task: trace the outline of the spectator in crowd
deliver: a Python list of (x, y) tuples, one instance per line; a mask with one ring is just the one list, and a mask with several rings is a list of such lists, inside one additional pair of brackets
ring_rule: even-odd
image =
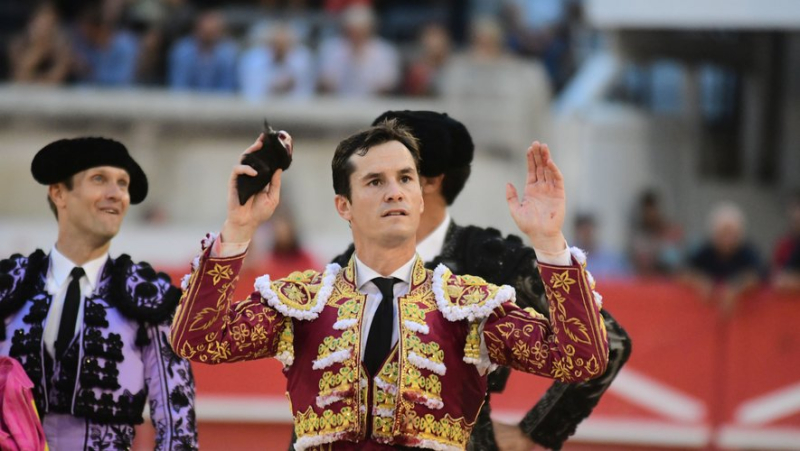
[(669, 274), (675, 271), (680, 264), (681, 252), (682, 230), (676, 225), (669, 222), (662, 210), (659, 196), (655, 190), (646, 190), (641, 194), (634, 216), (633, 231), (631, 235), (630, 258), (636, 275), (647, 276)]
[(393, 46), (375, 35), (375, 16), (370, 7), (355, 5), (345, 10), (342, 17), (343, 36), (337, 36), (324, 41), (320, 47), (320, 90), (324, 93), (332, 93), (340, 96), (361, 97), (392, 93), (400, 81), (400, 65), (398, 53)]
[(595, 278), (599, 279), (610, 278), (617, 278), (627, 276), (630, 271), (626, 260), (622, 254), (601, 246), (598, 242), (596, 234), (597, 230), (597, 223), (594, 215), (587, 213), (581, 213), (576, 216), (574, 223), (575, 234), (574, 237), (574, 245), (585, 251), (588, 257), (587, 264), (587, 268)]
[(800, 243), (797, 243), (783, 266), (778, 271), (775, 277), (774, 284), (777, 289), (782, 290), (795, 292), (800, 291)]
[(195, 23), (194, 35), (187, 36), (175, 43), (170, 53), (169, 60), (169, 84), (171, 88), (178, 90), (217, 91), (232, 92), (236, 89), (236, 61), (238, 49), (236, 43), (227, 36), (225, 19), (218, 10), (209, 10), (200, 14)]
[(413, 96), (435, 96), (441, 93), (442, 76), (443, 70), (446, 65), (451, 54), (451, 40), (446, 29), (441, 24), (428, 24), (420, 33), (414, 55), (407, 69), (404, 82), (404, 93)]
[(74, 40), (75, 70), (78, 81), (82, 83), (104, 86), (128, 86), (134, 84), (139, 45), (136, 36), (126, 30), (116, 29), (116, 22), (110, 17), (104, 14), (102, 9), (95, 6), (88, 6), (80, 13)]
[(800, 192), (793, 195), (787, 207), (788, 225), (788, 230), (777, 242), (773, 252), (772, 261), (773, 271), (779, 271), (785, 267), (789, 261), (793, 252), (800, 244)]
[(58, 13), (54, 5), (50, 3), (43, 3), (38, 8), (29, 22), (24, 32), (13, 39), (9, 47), (9, 57), (11, 65), (11, 78), (13, 82), (52, 84), (61, 84), (68, 80), (72, 63), (70, 46), (69, 41), (61, 25)]
[(141, 35), (139, 57), (137, 62), (136, 79), (138, 84), (163, 86), (167, 84), (168, 52), (176, 41), (191, 32), (196, 13), (193, 5), (187, 0), (160, 0), (156, 1), (136, 1), (129, 4), (123, 15), (132, 26)]
[(759, 284), (761, 276), (761, 263), (756, 249), (745, 240), (745, 218), (739, 207), (732, 203), (722, 203), (713, 208), (709, 217), (709, 238), (699, 249), (690, 256), (689, 263), (684, 279), (687, 283), (696, 288), (704, 299), (709, 300), (718, 296), (723, 312), (728, 314), (732, 312), (738, 299)]
[(240, 59), (238, 68), (239, 86), (244, 97), (251, 101), (258, 101), (275, 96), (288, 96), (296, 98), (310, 97), (314, 92), (315, 84), (315, 76), (313, 56), (309, 49), (297, 41), (297, 37), (293, 29), (288, 25), (276, 24), (271, 27), (260, 27), (254, 30), (256, 45), (243, 53)]
[(568, 15), (568, 0), (509, 0), (506, 4), (506, 14), (508, 18), (511, 44), (513, 48), (521, 54), (537, 57), (543, 62), (556, 90), (565, 82), (564, 60), (568, 55), (567, 23)]

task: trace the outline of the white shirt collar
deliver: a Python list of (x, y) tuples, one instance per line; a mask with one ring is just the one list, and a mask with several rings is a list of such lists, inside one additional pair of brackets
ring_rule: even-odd
[(417, 244), (416, 248), (418, 253), (424, 262), (428, 262), (433, 261), (436, 257), (440, 255), (443, 248), (447, 232), (448, 229), (452, 221), (448, 211), (444, 219), (431, 233)]
[[(69, 276), (73, 268), (78, 266), (58, 251), (54, 245), (50, 253), (50, 269), (53, 280), (56, 284), (60, 288)], [(92, 290), (96, 289), (98, 280), (101, 272), (109, 258), (108, 252), (102, 256), (81, 265), (85, 272), (85, 276), (89, 283)]]
[[(369, 267), (358, 259), (357, 255), (355, 256), (356, 278), (356, 283), (359, 290), (368, 282), (377, 277), (384, 277), (376, 271)], [(412, 269), (418, 255), (414, 255), (409, 261), (393, 272), (390, 276), (399, 279), (406, 284), (410, 284)]]

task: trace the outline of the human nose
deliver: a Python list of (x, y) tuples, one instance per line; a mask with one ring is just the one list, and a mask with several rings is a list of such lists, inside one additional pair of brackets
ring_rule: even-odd
[(403, 192), (400, 185), (397, 181), (391, 180), (386, 185), (386, 190), (385, 197), (387, 201), (399, 201), (403, 199)]

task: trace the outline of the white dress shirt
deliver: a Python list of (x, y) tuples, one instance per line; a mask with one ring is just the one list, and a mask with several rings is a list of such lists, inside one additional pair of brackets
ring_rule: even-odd
[[(361, 354), (363, 359), (367, 340), (374, 316), (383, 298), (379, 289), (371, 280), (377, 277), (384, 277), (362, 262), (355, 255), (356, 283), (359, 292), (367, 295), (362, 322), (363, 326), (361, 332)], [(393, 309), (393, 320), (392, 347), (397, 343), (399, 336), (398, 303), (397, 299), (407, 293), (410, 285), (412, 271), (416, 255), (389, 276), (399, 280), (393, 285), (394, 297), (392, 301)]]
[[(61, 254), (54, 245), (50, 253), (50, 265), (47, 275), (45, 288), (52, 298), (43, 333), (43, 340), (46, 348), (51, 356), (55, 356), (55, 342), (57, 338), (66, 293), (71, 277), (70, 273), (77, 265)], [(84, 299), (96, 289), (102, 271), (109, 257), (107, 253), (100, 257), (81, 265), (86, 274), (80, 280), (81, 298), (75, 329), (76, 334), (81, 330), (84, 312)]]

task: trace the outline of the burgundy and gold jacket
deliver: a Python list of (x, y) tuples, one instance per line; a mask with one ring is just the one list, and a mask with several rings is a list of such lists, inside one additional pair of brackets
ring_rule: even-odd
[(274, 282), (264, 275), (255, 282), (257, 291), (244, 301), (231, 300), (244, 255), (213, 259), (205, 248), (189, 278), (171, 328), (172, 345), (178, 354), (195, 362), (214, 364), (274, 356), (283, 363), (297, 438), (296, 449), (302, 450), (333, 442), (333, 449), (355, 449), (368, 443), (377, 448), (392, 445), (439, 449), (465, 449), (487, 388), (487, 372), (498, 364), (568, 382), (587, 380), (604, 373), (608, 354), (606, 334), (598, 305), (584, 269), (575, 259), (570, 267), (539, 266), (546, 287), (553, 323), (531, 309), (522, 310), (514, 304), (515, 291), (510, 286), (494, 286), (477, 277), (453, 275), (443, 264), (430, 272), (419, 258), (415, 261), (408, 293), (398, 299), (399, 340), (377, 375), (371, 380), (361, 362), (361, 328), (366, 295), (357, 291), (354, 259), (344, 268), (332, 263), (321, 273), (314, 271), (297, 272)]

